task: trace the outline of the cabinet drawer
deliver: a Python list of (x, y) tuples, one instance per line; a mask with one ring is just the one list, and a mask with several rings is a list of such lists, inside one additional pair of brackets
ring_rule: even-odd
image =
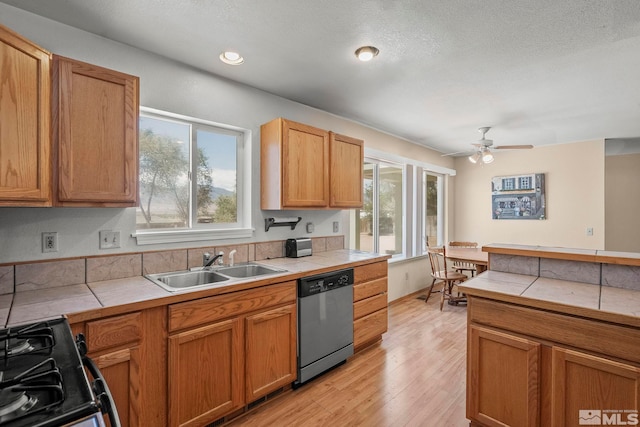
[(387, 291), (387, 277), (382, 278), (371, 281), (354, 285), (354, 302), (362, 300), (369, 297), (383, 293)]
[(383, 309), (387, 307), (387, 294), (386, 293), (382, 294), (379, 294), (369, 298), (354, 303), (354, 319), (358, 319), (379, 310)]
[(572, 316), (504, 303), (500, 303), (480, 298), (471, 298), (468, 305), (468, 318), (470, 322), (489, 326), (557, 343), (635, 362), (640, 364), (640, 330), (634, 328)]
[(380, 335), (387, 331), (387, 308), (373, 313), (354, 321), (354, 346), (356, 349), (367, 342), (380, 337)]
[(295, 280), (283, 283), (242, 291), (219, 295), (192, 301), (169, 305), (169, 328), (170, 332), (211, 322), (268, 307), (296, 301), (297, 293), (297, 286)]
[(86, 335), (87, 345), (90, 352), (96, 351), (138, 341), (142, 338), (141, 323), (141, 313), (137, 312), (124, 315), (88, 322), (86, 326)]
[(366, 282), (379, 278), (386, 277), (388, 273), (388, 265), (386, 261), (384, 261), (354, 268), (354, 280), (355, 284)]

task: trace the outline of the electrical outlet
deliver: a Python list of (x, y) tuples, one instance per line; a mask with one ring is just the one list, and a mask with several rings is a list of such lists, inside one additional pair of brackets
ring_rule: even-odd
[(338, 221), (334, 221), (333, 224), (333, 232), (335, 233), (339, 232), (339, 223)]
[(42, 253), (58, 252), (58, 232), (42, 232)]
[(120, 248), (120, 231), (99, 231), (99, 239), (100, 237), (99, 248), (101, 249), (105, 249)]
[(589, 236), (593, 236), (593, 228), (591, 227), (587, 227), (586, 230), (586, 235)]
[(306, 225), (306, 229), (307, 233), (313, 233), (315, 228), (314, 229), (314, 224), (312, 222), (308, 222)]

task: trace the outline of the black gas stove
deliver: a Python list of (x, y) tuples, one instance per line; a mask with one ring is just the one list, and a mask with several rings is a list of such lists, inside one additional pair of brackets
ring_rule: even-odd
[[(14, 427), (93, 426), (104, 426), (101, 409), (109, 408), (112, 401), (107, 388), (99, 372), (91, 360), (85, 357), (86, 345), (82, 336), (75, 341), (67, 319), (62, 318), (9, 328), (0, 330), (0, 426)], [(96, 379), (90, 382), (85, 371), (85, 365)]]

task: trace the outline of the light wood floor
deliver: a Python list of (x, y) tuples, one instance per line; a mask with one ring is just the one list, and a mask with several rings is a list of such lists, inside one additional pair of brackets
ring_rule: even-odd
[(433, 294), (428, 303), (414, 298), (391, 303), (389, 313), (389, 329), (381, 342), (351, 358), (347, 363), (315, 379), (296, 390), (290, 391), (259, 408), (231, 422), (228, 426), (377, 426), (438, 426), (469, 427), (465, 414), (466, 308), (446, 305), (441, 313), (438, 308), (440, 294)]

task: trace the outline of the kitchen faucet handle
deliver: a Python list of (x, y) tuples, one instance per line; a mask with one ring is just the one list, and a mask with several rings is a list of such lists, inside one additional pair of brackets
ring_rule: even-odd
[(224, 265), (224, 251), (219, 251), (218, 256), (218, 265)]

